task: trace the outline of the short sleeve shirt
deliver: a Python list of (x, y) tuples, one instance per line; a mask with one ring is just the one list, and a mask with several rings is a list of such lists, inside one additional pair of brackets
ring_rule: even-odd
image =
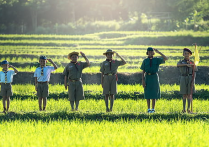
[[(188, 74), (192, 75), (193, 71), (193, 68), (192, 67), (182, 66), (180, 67), (178, 67), (180, 71), (181, 75), (188, 75)], [(181, 60), (176, 64), (187, 64), (187, 61), (185, 60)], [(195, 66), (195, 72), (198, 71), (197, 66)], [(189, 61), (193, 64), (195, 62), (191, 61)]]
[(150, 59), (148, 58), (144, 59), (140, 69), (146, 72), (147, 73), (155, 73), (159, 71), (159, 65), (165, 63), (164, 59), (162, 58), (161, 58), (156, 57), (152, 58), (152, 63), (150, 67)]
[(87, 67), (88, 67), (88, 63), (86, 62), (77, 62), (76, 64), (74, 63), (69, 63), (65, 68), (63, 72), (64, 75), (68, 77), (68, 79), (75, 80), (79, 80), (82, 76), (82, 70)]
[(54, 67), (52, 66), (46, 66), (44, 67), (43, 68), (43, 75), (41, 75), (41, 67), (39, 67), (35, 70), (34, 77), (37, 77), (37, 81), (40, 82), (44, 82), (48, 81), (49, 83), (51, 72), (55, 71)]
[(111, 70), (110, 67), (110, 62), (109, 61), (105, 61), (101, 63), (100, 73), (101, 72), (105, 74), (116, 74), (117, 72), (118, 67), (122, 65), (124, 65), (123, 61), (113, 60), (111, 62)]
[(5, 83), (5, 78), (5, 74), (8, 74), (6, 75), (7, 77), (7, 82), (6, 83), (12, 83), (13, 81), (13, 76), (16, 75), (15, 71), (14, 70), (10, 70), (6, 72), (2, 71), (0, 73), (0, 81), (1, 83)]

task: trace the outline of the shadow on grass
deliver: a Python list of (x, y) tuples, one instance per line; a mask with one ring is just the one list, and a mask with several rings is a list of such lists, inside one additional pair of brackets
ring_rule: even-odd
[(33, 111), (35, 112), (21, 112), (15, 113), (17, 112), (0, 113), (0, 122), (5, 121), (13, 121), (17, 120), (26, 121), (32, 120), (37, 121), (42, 121), (46, 122), (62, 120), (70, 120), (68, 121), (75, 120), (98, 121), (102, 121), (104, 120), (108, 121), (129, 120), (134, 120), (141, 121), (146, 120), (163, 121), (161, 120), (168, 121), (182, 121), (201, 120), (208, 121), (209, 123), (209, 113), (202, 113), (190, 114), (172, 113), (155, 113), (151, 114), (145, 113), (106, 113), (86, 112), (70, 112), (66, 111), (54, 112), (50, 112), (44, 111), (46, 112)]

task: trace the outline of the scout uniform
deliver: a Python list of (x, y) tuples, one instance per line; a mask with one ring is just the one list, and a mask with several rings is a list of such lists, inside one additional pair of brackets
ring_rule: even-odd
[[(180, 94), (187, 95), (191, 94), (191, 85), (192, 81), (193, 67), (181, 66), (182, 67), (178, 67), (180, 71), (181, 76), (180, 77)], [(190, 60), (188, 61), (184, 59), (184, 60), (179, 61), (178, 64), (194, 64), (194, 62)], [(195, 83), (193, 86), (193, 94), (195, 91)], [(199, 70), (197, 68), (195, 65), (195, 72)]]
[[(0, 72), (0, 76), (1, 90), (1, 96), (5, 96), (9, 97), (13, 95), (12, 89), (12, 85), (11, 84), (13, 81), (13, 76), (17, 74), (14, 72), (16, 71), (12, 70), (5, 71), (4, 70)], [(9, 62), (5, 60), (1, 63), (4, 64), (9, 64)]]
[[(48, 82), (49, 84), (51, 72), (55, 71), (54, 67), (52, 66), (45, 66), (43, 67), (39, 67), (35, 70), (34, 77), (37, 77), (38, 86), (37, 89), (37, 96), (40, 97), (48, 97), (49, 93)], [(44, 59), (46, 59), (45, 55), (44, 57), (43, 55)]]
[[(164, 60), (163, 58), (152, 57), (154, 58), (150, 59), (152, 58), (148, 58), (144, 59), (140, 69), (144, 71), (145, 73), (145, 79), (146, 87), (144, 89), (144, 95), (145, 99), (159, 99), (161, 97), (160, 88), (158, 73), (157, 73), (159, 70), (159, 65), (166, 62)], [(149, 52), (149, 47), (148, 50)]]
[[(104, 74), (103, 85), (103, 94), (113, 94), (113, 95), (117, 94), (117, 70), (119, 66), (124, 65), (123, 61), (114, 60), (110, 60), (106, 59), (106, 61), (102, 62), (101, 66), (100, 71), (101, 72)], [(110, 50), (106, 50), (108, 51), (102, 54), (105, 55), (108, 53), (115, 53), (111, 51), (113, 50), (108, 49)]]
[[(69, 101), (74, 101), (85, 100), (84, 95), (82, 83), (82, 78), (81, 80), (82, 74), (82, 70), (87, 67), (88, 67), (88, 63), (86, 62), (80, 62), (80, 61), (75, 63), (71, 62), (65, 67), (63, 74), (68, 77), (69, 83), (68, 91), (69, 95)], [(69, 54), (68, 58), (70, 58), (71, 55), (74, 54), (78, 55), (80, 53), (76, 52), (73, 52)]]

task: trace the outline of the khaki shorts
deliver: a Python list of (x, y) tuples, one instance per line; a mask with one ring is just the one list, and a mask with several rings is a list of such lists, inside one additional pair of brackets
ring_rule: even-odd
[(113, 95), (117, 94), (117, 86), (116, 75), (104, 75), (103, 84), (103, 94), (113, 94)]
[(38, 83), (37, 92), (37, 96), (40, 97), (45, 98), (43, 97), (48, 97), (49, 93), (49, 92), (48, 88), (49, 90), (48, 86), (48, 82), (44, 82), (46, 83)]
[(69, 97), (69, 101), (76, 101), (83, 100), (85, 99), (83, 89), (82, 82), (80, 79), (79, 81), (75, 81), (73, 82), (69, 81), (68, 91)]
[(1, 96), (5, 96), (9, 97), (13, 95), (12, 88), (12, 87), (11, 83), (8, 83), (4, 84), (6, 83), (1, 83)]
[[(184, 94), (182, 95), (187, 94), (185, 95), (191, 94), (191, 88), (192, 76), (181, 76), (180, 81), (180, 94)], [(193, 85), (193, 93), (195, 93), (195, 85)]]

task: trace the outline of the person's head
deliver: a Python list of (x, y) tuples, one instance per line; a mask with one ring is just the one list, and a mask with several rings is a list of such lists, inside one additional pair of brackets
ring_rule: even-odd
[(104, 53), (102, 54), (105, 55), (107, 59), (111, 60), (113, 58), (114, 54), (114, 52), (110, 49), (109, 49)]
[(74, 52), (69, 53), (68, 55), (68, 59), (72, 61), (73, 62), (77, 62), (77, 61), (79, 57), (79, 55), (78, 57), (79, 53), (74, 51)]
[(9, 62), (7, 60), (3, 60), (5, 61), (2, 61), (2, 64), (1, 62), (3, 70), (6, 70), (7, 71), (9, 67)]
[(146, 55), (147, 53), (148, 57), (153, 57), (151, 56), (155, 55), (154, 49), (152, 47), (148, 47), (147, 50)]
[(46, 65), (47, 61), (47, 57), (45, 56), (40, 56), (39, 61), (41, 67), (47, 66)]
[(183, 51), (183, 56), (187, 59), (189, 59), (192, 54), (191, 50), (187, 48), (184, 48)]

